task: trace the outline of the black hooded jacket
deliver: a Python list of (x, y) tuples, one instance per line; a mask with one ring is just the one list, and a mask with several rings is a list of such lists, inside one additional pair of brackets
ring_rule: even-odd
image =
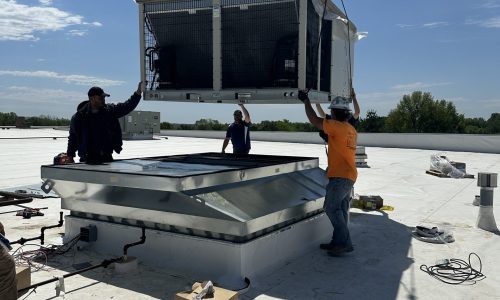
[(123, 146), (121, 128), (118, 119), (126, 115), (135, 109), (142, 97), (135, 92), (128, 100), (122, 103), (114, 104), (106, 104), (97, 113), (92, 113), (89, 100), (81, 102), (78, 106), (77, 111), (73, 116), (71, 120), (67, 151), (68, 156), (75, 157), (77, 151), (80, 158), (80, 162), (99, 163), (113, 160), (112, 155), (113, 151), (120, 153)]

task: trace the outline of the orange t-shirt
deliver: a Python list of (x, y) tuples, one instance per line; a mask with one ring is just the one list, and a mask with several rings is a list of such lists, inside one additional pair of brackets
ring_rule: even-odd
[(357, 133), (353, 126), (346, 122), (340, 122), (336, 120), (328, 119), (324, 119), (323, 124), (323, 130), (328, 136), (328, 170), (327, 175), (329, 178), (334, 177), (346, 178), (355, 182), (357, 178), (357, 171), (355, 163), (355, 156), (357, 141)]

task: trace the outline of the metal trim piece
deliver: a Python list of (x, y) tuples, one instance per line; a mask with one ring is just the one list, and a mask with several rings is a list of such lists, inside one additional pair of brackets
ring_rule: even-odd
[[(191, 103), (193, 102), (188, 95), (195, 94), (199, 96), (196, 102), (215, 103), (233, 103), (238, 102), (268, 104), (302, 104), (297, 97), (299, 89), (293, 88), (281, 88), (279, 89), (246, 89), (242, 90), (234, 89), (223, 89), (219, 91), (209, 90), (149, 90), (144, 93), (144, 100), (149, 101), (164, 101), (187, 102)], [(329, 93), (327, 92), (311, 89), (309, 95), (312, 102), (328, 103)], [(242, 100), (235, 99), (235, 94), (251, 94), (253, 97)]]
[[(84, 164), (69, 165), (46, 165), (41, 167), (41, 177), (56, 180), (112, 185), (113, 186), (177, 192), (245, 181), (294, 172), (318, 167), (319, 163), (317, 158), (308, 158), (288, 157), (294, 161), (281, 164), (271, 164), (266, 166), (246, 168), (236, 168), (231, 170), (217, 171), (211, 171), (204, 174), (192, 176), (175, 176), (159, 175), (146, 170), (142, 172), (128, 172), (108, 170), (102, 165), (95, 165), (90, 169)], [(112, 165), (120, 162), (120, 160), (109, 163)], [(250, 154), (247, 158), (253, 157)]]

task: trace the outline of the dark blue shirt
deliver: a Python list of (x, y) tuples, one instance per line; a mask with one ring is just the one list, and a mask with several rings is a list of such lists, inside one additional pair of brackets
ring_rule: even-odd
[(248, 154), (251, 147), (250, 138), (250, 123), (245, 122), (244, 120), (239, 123), (234, 123), (230, 124), (227, 130), (226, 134), (226, 138), (230, 138), (233, 146), (233, 153), (240, 154)]

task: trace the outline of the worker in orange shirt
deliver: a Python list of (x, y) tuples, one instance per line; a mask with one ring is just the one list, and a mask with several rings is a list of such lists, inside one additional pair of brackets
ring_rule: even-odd
[(317, 128), (324, 131), (328, 138), (328, 165), (327, 174), (329, 181), (326, 189), (325, 204), (325, 211), (333, 226), (333, 232), (331, 242), (319, 245), (321, 249), (328, 250), (328, 254), (332, 256), (340, 256), (346, 253), (353, 251), (349, 230), (347, 226), (349, 203), (353, 186), (357, 178), (357, 171), (355, 163), (355, 156), (357, 140), (357, 134), (356, 130), (348, 121), (351, 115), (349, 105), (349, 100), (343, 97), (335, 97), (328, 108), (331, 110), (332, 119), (325, 119), (317, 116), (311, 105), (308, 95), (306, 91), (299, 91), (299, 99), (304, 102), (306, 114), (310, 122)]

